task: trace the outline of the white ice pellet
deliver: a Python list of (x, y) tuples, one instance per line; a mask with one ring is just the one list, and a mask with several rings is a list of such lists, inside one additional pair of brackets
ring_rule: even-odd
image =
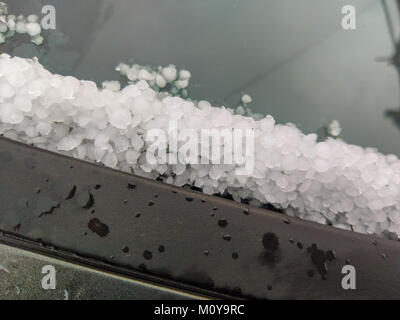
[(164, 77), (162, 75), (158, 74), (157, 76), (156, 74), (156, 84), (159, 88), (163, 88), (165, 87), (167, 82), (166, 81)]
[(25, 22), (21, 21), (18, 21), (16, 24), (15, 30), (17, 33), (24, 34), (28, 31), (27, 30)]
[(37, 136), (38, 134), (38, 132), (36, 128), (32, 126), (28, 126), (24, 131), (24, 132), (28, 138), (29, 137), (32, 138)]
[(114, 69), (119, 72), (123, 75), (126, 76), (128, 71), (129, 71), (129, 65), (128, 65), (124, 63), (121, 63)]
[(44, 40), (42, 36), (39, 34), (36, 35), (31, 38), (31, 42), (35, 44), (36, 45), (40, 45), (42, 44)]
[(105, 134), (103, 133), (101, 133), (97, 135), (94, 141), (94, 145), (99, 148), (106, 149), (106, 147), (109, 141), (109, 137)]
[(38, 123), (36, 127), (37, 130), (41, 135), (46, 136), (50, 133), (52, 128), (51, 126), (52, 125), (46, 122), (42, 121)]
[(144, 80), (141, 80), (136, 83), (137, 88), (138, 88), (143, 91), (149, 88), (148, 82)]
[(183, 80), (187, 80), (191, 78), (191, 73), (187, 70), (183, 69), (179, 71), (179, 79)]
[(128, 150), (125, 154), (126, 160), (128, 164), (135, 164), (140, 154), (137, 151), (133, 150)]
[[(400, 160), (394, 155), (385, 156), (375, 149), (346, 144), (343, 140), (330, 138), (318, 143), (316, 134), (304, 134), (291, 124), (280, 125), (269, 115), (258, 120), (236, 114), (229, 109), (214, 107), (207, 101), (194, 102), (156, 90), (167, 82), (176, 89), (180, 81), (188, 80), (189, 74), (178, 72), (173, 65), (157, 70), (148, 67), (119, 65), (120, 72), (137, 76), (135, 81), (121, 90), (108, 84), (99, 90), (93, 82), (52, 74), (44, 69), (36, 60), (23, 59), (2, 54), (0, 58), (0, 132), (6, 137), (93, 162), (101, 162), (107, 166), (150, 178), (162, 178), (165, 182), (180, 186), (188, 184), (200, 187), (205, 194), (228, 193), (237, 201), (246, 199), (255, 205), (269, 203), (303, 219), (324, 223), (328, 221), (333, 225), (347, 230), (352, 229), (359, 232), (381, 234), (388, 231), (400, 234)], [(169, 120), (177, 121), (178, 128), (254, 129), (254, 170), (248, 175), (237, 175), (239, 165), (192, 165), (188, 163), (172, 164), (176, 157), (173, 145), (168, 146), (171, 163), (150, 164), (146, 162), (145, 152), (149, 145), (145, 138), (148, 131), (155, 128), (168, 132)], [(339, 134), (340, 124), (333, 122), (330, 127), (332, 137)], [(154, 76), (154, 81), (144, 72), (138, 77), (141, 69)], [(251, 103), (250, 99), (244, 99), (243, 104)]]
[(41, 27), (39, 23), (35, 22), (28, 22), (26, 25), (26, 32), (32, 37), (33, 37), (40, 34), (41, 30)]
[(129, 141), (126, 137), (120, 136), (119, 136), (114, 139), (114, 143), (118, 152), (124, 152), (128, 150), (130, 143), (129, 145)]
[(78, 147), (80, 144), (82, 140), (75, 136), (69, 135), (71, 136), (67, 136), (61, 139), (57, 145), (57, 149), (61, 151), (70, 151)]
[(31, 14), (27, 16), (27, 21), (30, 22), (38, 22), (39, 20), (39, 16), (35, 14)]
[(184, 79), (186, 80), (177, 80), (175, 83), (176, 87), (180, 89), (183, 89), (187, 87), (189, 83), (188, 80)]
[(5, 33), (8, 29), (8, 24), (2, 21), (0, 21), (0, 33)]
[(120, 91), (121, 87), (120, 83), (117, 81), (105, 81), (103, 83), (102, 81), (102, 86), (105, 90), (106, 89), (110, 90), (114, 92)]
[[(8, 103), (2, 103), (4, 104), (0, 104), (0, 117), (1, 121), (6, 123), (13, 124), (18, 124), (22, 122), (24, 118), (24, 116), (22, 112), (14, 108), (12, 104)], [(1, 95), (1, 91), (0, 89), (0, 93)]]
[(0, 82), (0, 97), (7, 99), (13, 97), (15, 93), (15, 90), (8, 82), (4, 81), (2, 82)]
[(173, 65), (171, 65), (162, 69), (162, 73), (164, 77), (167, 82), (171, 82), (175, 80), (176, 80), (177, 75), (177, 71), (175, 66)]
[(15, 31), (16, 25), (15, 19), (13, 15), (12, 17), (11, 15), (7, 17), (7, 21), (8, 29), (11, 31)]
[(111, 124), (115, 127), (119, 129), (126, 129), (129, 125), (131, 122), (132, 117), (130, 111), (129, 111), (125, 109), (120, 108), (112, 111), (112, 112), (109, 116), (109, 120)]
[(241, 98), (242, 103), (247, 104), (251, 103), (252, 102), (252, 98), (247, 94), (244, 94)]
[(335, 137), (340, 135), (340, 134), (342, 130), (340, 124), (337, 120), (333, 120), (329, 125), (328, 127), (328, 131), (330, 135)]
[(148, 71), (145, 69), (141, 69), (138, 73), (138, 78), (141, 80), (150, 81), (154, 80), (154, 76)]
[(87, 153), (87, 145), (81, 145), (77, 147), (76, 153), (76, 157), (79, 159), (84, 159), (86, 157)]
[(115, 168), (117, 166), (118, 160), (115, 154), (113, 153), (108, 153), (105, 157), (103, 162), (105, 166), (112, 168)]

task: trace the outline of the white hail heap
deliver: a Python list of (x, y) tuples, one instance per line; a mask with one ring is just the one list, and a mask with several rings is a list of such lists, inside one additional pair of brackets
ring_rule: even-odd
[[(205, 101), (195, 102), (153, 90), (145, 80), (140, 80), (121, 89), (106, 84), (104, 89), (98, 89), (94, 82), (79, 80), (73, 77), (52, 74), (35, 60), (25, 59), (2, 54), (0, 58), (0, 133), (7, 137), (88, 161), (100, 162), (107, 166), (155, 179), (161, 175), (165, 182), (179, 186), (187, 184), (199, 187), (207, 194), (228, 192), (235, 200), (254, 199), (260, 203), (270, 203), (277, 207), (288, 208), (287, 213), (309, 220), (325, 223), (329, 221), (335, 226), (360, 232), (381, 234), (388, 231), (400, 235), (400, 160), (394, 155), (384, 155), (371, 148), (364, 148), (333, 139), (317, 143), (315, 134), (306, 135), (290, 124), (278, 125), (270, 115), (260, 120), (238, 115), (222, 107), (214, 107)], [(235, 165), (148, 165), (144, 153), (147, 147), (144, 137), (149, 129), (160, 128), (167, 130), (168, 120), (177, 120), (179, 129), (190, 128), (255, 128), (255, 169), (250, 176), (236, 176)]]
[(14, 37), (17, 34), (25, 34), (30, 36), (32, 42), (37, 45), (41, 45), (43, 41), (41, 22), (39, 16), (34, 14), (29, 15), (26, 17), (22, 15), (18, 15), (8, 14), (8, 7), (4, 2), (0, 2), (0, 44), (6, 43), (7, 39)]

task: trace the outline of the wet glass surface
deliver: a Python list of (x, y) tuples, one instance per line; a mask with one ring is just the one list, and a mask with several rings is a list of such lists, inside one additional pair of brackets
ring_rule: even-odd
[[(342, 136), (346, 142), (378, 148), (380, 152), (400, 155), (400, 110), (398, 73), (391, 62), (395, 49), (382, 2), (374, 0), (279, 0), (255, 0), (250, 2), (242, 0), (196, 1), (158, 0), (53, 0), (57, 15), (57, 29), (46, 32), (46, 42), (39, 48), (18, 37), (9, 41), (0, 51), (25, 57), (38, 56), (40, 62), (53, 72), (95, 81), (99, 84), (104, 80), (121, 80), (114, 68), (120, 62), (133, 62), (146, 65), (166, 65), (171, 63), (193, 72), (188, 94), (194, 99), (206, 99), (217, 105), (236, 106), (242, 94), (247, 93), (252, 96), (254, 111), (273, 115), (280, 123), (291, 122), (297, 124), (305, 133), (314, 132), (337, 118), (343, 127)], [(42, 7), (49, 1), (35, 0), (27, 1), (13, 0), (7, 2), (11, 13), (40, 14)], [(357, 30), (343, 30), (341, 8), (348, 3), (356, 7)], [(398, 15), (396, 1), (387, 1), (393, 28), (398, 30)]]

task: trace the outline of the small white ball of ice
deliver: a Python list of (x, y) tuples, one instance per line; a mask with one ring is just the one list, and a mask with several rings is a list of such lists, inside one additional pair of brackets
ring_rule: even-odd
[(171, 82), (175, 80), (176, 80), (177, 76), (177, 71), (175, 66), (173, 65), (171, 65), (162, 69), (162, 74), (163, 76), (167, 82)]
[(26, 32), (32, 37), (33, 37), (40, 34), (41, 32), (41, 27), (39, 23), (35, 22), (30, 22), (26, 24)]
[(41, 121), (43, 122), (39, 122), (36, 127), (37, 131), (43, 136), (47, 136), (51, 131), (52, 127), (48, 122)]
[(190, 71), (183, 69), (179, 71), (179, 79), (184, 80), (189, 80), (191, 78), (191, 74)]
[(70, 151), (76, 148), (81, 144), (81, 140), (79, 137), (70, 135), (63, 138), (61, 140), (57, 145), (57, 149), (61, 151)]
[(25, 34), (27, 31), (26, 25), (24, 21), (19, 21), (16, 23), (15, 30), (16, 32), (20, 34)]
[(109, 120), (112, 125), (117, 128), (122, 129), (126, 129), (130, 124), (132, 120), (132, 116), (130, 111), (125, 109), (119, 108), (120, 109), (113, 110), (109, 116)]
[(103, 81), (102, 83), (102, 87), (105, 89), (112, 90), (110, 91), (116, 92), (120, 91), (121, 87), (121, 84), (117, 81)]
[(0, 33), (4, 33), (8, 30), (8, 26), (7, 23), (6, 23), (2, 21), (0, 21)]
[(6, 123), (13, 124), (18, 124), (22, 122), (24, 118), (24, 117), (23, 113), (18, 110), (15, 109), (11, 104), (7, 103), (5, 104), (0, 104), (0, 115), (1, 121)]
[(6, 82), (0, 82), (0, 97), (6, 98), (7, 99), (13, 97), (15, 93), (15, 89), (9, 84)]
[(164, 77), (162, 75), (158, 74), (156, 76), (155, 82), (156, 80), (156, 84), (159, 88), (163, 88), (165, 87), (167, 82), (166, 81)]
[(335, 137), (340, 135), (340, 134), (342, 130), (340, 123), (336, 120), (334, 120), (329, 124), (328, 129), (329, 134)]
[(107, 153), (107, 154), (104, 158), (103, 162), (105, 166), (112, 168), (115, 168), (117, 166), (118, 160), (115, 154), (113, 153)]
[(247, 94), (244, 94), (241, 98), (242, 103), (247, 104), (251, 103), (252, 102), (252, 98)]

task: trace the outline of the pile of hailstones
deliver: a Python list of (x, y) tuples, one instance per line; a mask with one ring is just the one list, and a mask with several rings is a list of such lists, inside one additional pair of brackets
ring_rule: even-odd
[[(347, 144), (339, 139), (329, 139), (317, 143), (315, 134), (306, 135), (290, 124), (278, 125), (270, 115), (259, 120), (234, 114), (231, 110), (212, 106), (206, 101), (195, 102), (152, 89), (146, 80), (140, 80), (123, 88), (99, 89), (94, 82), (79, 80), (73, 77), (51, 74), (36, 60), (23, 59), (2, 54), (0, 58), (0, 133), (9, 138), (25, 142), (46, 149), (93, 162), (100, 162), (107, 166), (154, 179), (159, 178), (168, 183), (179, 186), (192, 185), (201, 188), (206, 194), (229, 193), (235, 200), (252, 199), (260, 204), (267, 203), (286, 209), (287, 214), (322, 223), (329, 222), (335, 226), (364, 233), (384, 234), (388, 232), (400, 235), (400, 161), (395, 155), (382, 155), (374, 149)], [(167, 128), (169, 119), (178, 121), (179, 130), (186, 128), (253, 128), (255, 133), (255, 168), (249, 176), (235, 175), (235, 165), (170, 165), (164, 164), (149, 165), (144, 154), (148, 146), (145, 137), (148, 130), (154, 128)]]
[[(173, 96), (179, 96), (186, 99), (188, 95), (187, 88), (192, 74), (187, 70), (182, 69), (178, 71), (174, 65), (170, 65), (166, 67), (160, 67), (155, 68), (151, 66), (144, 66), (137, 64), (130, 66), (124, 63), (120, 63), (115, 69), (123, 76), (127, 78), (129, 84), (136, 84), (137, 82), (142, 80), (147, 82), (150, 88), (158, 92), (166, 92)], [(119, 82), (113, 81), (104, 81), (103, 88), (106, 83), (111, 89), (118, 89), (120, 86)]]
[(8, 38), (12, 38), (17, 34), (26, 34), (30, 36), (31, 40), (34, 44), (39, 45), (43, 43), (41, 23), (38, 15), (32, 14), (25, 17), (22, 15), (15, 16), (17, 15), (8, 14), (8, 10), (7, 6), (4, 2), (0, 2), (0, 44), (5, 43)]
[[(189, 71), (184, 69), (177, 71), (175, 65), (170, 65), (166, 67), (162, 67), (144, 66), (137, 64), (130, 66), (124, 63), (120, 63), (115, 69), (124, 77), (127, 78), (127, 84), (135, 84), (141, 80), (145, 80), (154, 91), (161, 92), (166, 92), (173, 96), (179, 96), (183, 98), (188, 98), (187, 88), (190, 82), (191, 74)], [(241, 98), (240, 102), (234, 110), (235, 115), (236, 114), (248, 116), (258, 120), (263, 118), (263, 115), (253, 112), (251, 106), (252, 98), (245, 93)], [(103, 81), (103, 87), (106, 87), (114, 91), (120, 89), (120, 83), (116, 81)]]

